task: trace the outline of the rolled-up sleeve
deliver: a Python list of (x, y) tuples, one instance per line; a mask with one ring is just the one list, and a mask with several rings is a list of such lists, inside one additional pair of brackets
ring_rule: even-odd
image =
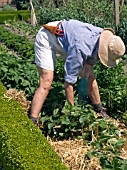
[(72, 84), (76, 83), (77, 79), (78, 76), (80, 72), (83, 65), (83, 59), (81, 55), (81, 52), (75, 48), (75, 46), (68, 51), (66, 61), (64, 67), (65, 71), (65, 75), (64, 77), (65, 81), (71, 84)]

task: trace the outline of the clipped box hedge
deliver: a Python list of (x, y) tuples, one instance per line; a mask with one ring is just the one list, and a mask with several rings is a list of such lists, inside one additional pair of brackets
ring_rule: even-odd
[(30, 14), (30, 10), (17, 10), (13, 11), (0, 11), (0, 14), (11, 14), (9, 13), (14, 14), (18, 13), (19, 15), (19, 13), (22, 14), (26, 13)]
[(9, 20), (13, 20), (17, 21), (18, 20), (28, 20), (30, 17), (30, 11), (26, 10), (20, 10), (22, 11), (18, 10), (20, 11), (1, 11), (0, 14), (0, 24), (4, 24), (5, 21)]
[(17, 21), (18, 19), (18, 15), (12, 14), (0, 14), (0, 24), (4, 24), (4, 22), (8, 20), (12, 20), (13, 22), (13, 20)]
[(61, 160), (60, 158), (47, 141), (47, 140), (38, 128), (28, 119), (26, 113), (25, 115), (20, 105), (16, 101), (12, 100), (5, 99), (3, 96), (4, 93), (6, 93), (6, 88), (0, 83), (0, 166), (4, 170), (67, 170), (68, 168), (64, 165), (63, 165)]

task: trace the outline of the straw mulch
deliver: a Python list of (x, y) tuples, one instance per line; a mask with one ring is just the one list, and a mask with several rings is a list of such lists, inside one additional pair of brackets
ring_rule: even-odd
[(27, 114), (28, 111), (30, 106), (30, 101), (28, 101), (26, 100), (26, 96), (24, 91), (19, 91), (16, 89), (10, 89), (6, 91), (6, 94), (4, 94), (4, 98), (6, 98), (10, 100), (13, 99), (17, 101), (19, 103), (20, 103), (25, 113)]
[(89, 160), (89, 159), (85, 157), (85, 154), (89, 151), (91, 147), (87, 145), (84, 145), (83, 140), (76, 140), (78, 139), (72, 140), (56, 141), (52, 141), (49, 137), (48, 140), (50, 144), (58, 154), (62, 160), (65, 165), (71, 170), (102, 170), (102, 169), (99, 163), (99, 159), (97, 157), (93, 157), (93, 158)]

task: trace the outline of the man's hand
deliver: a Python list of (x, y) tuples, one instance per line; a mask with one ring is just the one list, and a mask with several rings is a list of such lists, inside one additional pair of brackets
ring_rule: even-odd
[(101, 103), (99, 104), (93, 104), (94, 110), (98, 113), (100, 113), (98, 114), (104, 118), (108, 118), (106, 119), (110, 118), (108, 114), (107, 113), (107, 109), (103, 107)]

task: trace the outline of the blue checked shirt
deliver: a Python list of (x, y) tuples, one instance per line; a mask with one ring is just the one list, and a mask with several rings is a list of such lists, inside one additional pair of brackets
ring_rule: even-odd
[(95, 64), (99, 61), (98, 54), (98, 44), (100, 35), (103, 29), (92, 25), (87, 23), (84, 23), (80, 21), (76, 20), (62, 20), (62, 21), (59, 27), (61, 29), (64, 31), (64, 36), (58, 36), (58, 41), (61, 47), (65, 50), (67, 55), (64, 67), (65, 71), (65, 75), (64, 78), (66, 82), (73, 84), (77, 81), (77, 78), (80, 72), (83, 65), (84, 60), (85, 61), (90, 64), (94, 65)]

